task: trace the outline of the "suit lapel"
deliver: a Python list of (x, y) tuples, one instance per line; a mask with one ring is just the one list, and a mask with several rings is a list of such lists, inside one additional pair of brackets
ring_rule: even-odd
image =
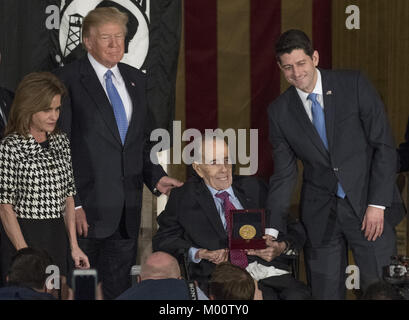
[(107, 126), (114, 137), (118, 143), (122, 144), (114, 114), (112, 107), (106, 94), (97, 76), (88, 59), (86, 57), (82, 62), (81, 69), (80, 71), (82, 75), (81, 80), (84, 87), (88, 92), (92, 100), (94, 100), (95, 104)]
[(213, 199), (213, 197), (209, 190), (203, 181), (200, 181), (197, 186), (196, 191), (196, 196), (199, 203), (203, 211), (207, 217), (210, 223), (213, 227), (219, 236), (219, 237), (224, 238), (228, 236), (224, 228), (220, 217)]
[(311, 121), (308, 116), (306, 112), (303, 104), (295, 88), (296, 87), (291, 87), (292, 92), (291, 97), (292, 101), (290, 101), (290, 105), (293, 106), (293, 112), (296, 118), (299, 123), (302, 130), (302, 134), (305, 134), (311, 140), (314, 145), (324, 156), (328, 158), (329, 156), (328, 152), (325, 147), (319, 135)]
[(328, 144), (329, 151), (331, 152), (332, 148), (334, 144), (334, 139), (335, 117), (336, 106), (335, 101), (335, 97), (336, 91), (335, 93), (333, 88), (329, 79), (328, 74), (325, 70), (320, 70), (321, 74), (322, 85), (324, 105), (324, 111), (325, 117), (326, 129)]
[(243, 189), (238, 184), (233, 182), (233, 188), (235, 196), (236, 196), (244, 209), (256, 209), (257, 207), (257, 205), (251, 198), (247, 197)]
[(137, 82), (136, 81), (132, 81), (132, 77), (123, 66), (120, 62), (118, 65), (118, 67), (122, 76), (132, 103), (132, 114), (126, 136), (124, 145), (126, 145), (128, 140), (127, 138), (128, 136), (132, 136), (132, 132), (136, 130), (138, 126), (137, 121), (138, 123), (138, 120), (137, 115), (141, 115), (138, 109), (139, 107), (139, 99), (137, 94), (136, 91)]

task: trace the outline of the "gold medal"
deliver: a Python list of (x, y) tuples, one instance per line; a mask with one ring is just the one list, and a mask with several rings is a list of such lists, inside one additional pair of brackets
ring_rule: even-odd
[(239, 229), (239, 233), (242, 238), (248, 240), (248, 239), (252, 239), (256, 234), (256, 229), (251, 225), (244, 225)]

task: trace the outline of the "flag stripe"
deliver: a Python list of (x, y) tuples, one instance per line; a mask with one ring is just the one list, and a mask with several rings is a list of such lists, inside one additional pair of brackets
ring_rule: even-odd
[(320, 58), (319, 66), (326, 69), (330, 69), (332, 66), (332, 25), (331, 21), (332, 13), (332, 8), (331, 1), (325, 0), (313, 0), (313, 10), (312, 14), (313, 18), (312, 34), (313, 33), (312, 39), (315, 49), (318, 50)]
[[(281, 27), (281, 32), (284, 32), (290, 29), (299, 29), (305, 32), (312, 40), (312, 9), (313, 5), (312, 0), (283, 0), (281, 12), (282, 12)], [(283, 76), (281, 74), (281, 92), (283, 92), (290, 86)]]
[(270, 102), (280, 94), (280, 72), (276, 64), (274, 53), (274, 45), (281, 32), (281, 0), (271, 0), (267, 1), (259, 0), (251, 0), (250, 26), (251, 76), (251, 127), (259, 129), (258, 160), (259, 160), (258, 171), (258, 176), (267, 177), (271, 175), (273, 169), (273, 165), (271, 157), (271, 147), (268, 141), (268, 128), (267, 109)]
[(237, 0), (233, 1), (218, 1), (217, 23), (218, 29), (218, 120), (218, 126), (223, 129), (234, 128), (250, 128), (250, 122), (250, 49), (249, 36), (250, 28), (249, 14), (250, 10), (250, 0)]
[(217, 126), (217, 0), (195, 0), (193, 1), (185, 1), (184, 5), (185, 11), (185, 60), (186, 82), (186, 128), (195, 128), (202, 131), (207, 128), (213, 128)]

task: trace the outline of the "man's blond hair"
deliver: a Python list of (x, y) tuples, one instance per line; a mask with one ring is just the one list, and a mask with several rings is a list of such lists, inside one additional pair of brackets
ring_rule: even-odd
[(128, 15), (114, 7), (101, 7), (90, 11), (86, 16), (83, 21), (82, 30), (82, 40), (84, 43), (84, 38), (90, 37), (91, 28), (98, 27), (107, 23), (114, 23), (118, 24), (122, 26), (124, 31), (124, 35), (126, 35), (127, 31)]

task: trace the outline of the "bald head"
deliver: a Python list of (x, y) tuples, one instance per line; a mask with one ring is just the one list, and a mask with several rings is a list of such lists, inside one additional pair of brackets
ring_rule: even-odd
[(151, 254), (142, 266), (141, 271), (141, 280), (154, 279), (163, 279), (174, 278), (176, 279), (181, 277), (181, 274), (178, 262), (174, 257), (164, 252), (159, 251)]

